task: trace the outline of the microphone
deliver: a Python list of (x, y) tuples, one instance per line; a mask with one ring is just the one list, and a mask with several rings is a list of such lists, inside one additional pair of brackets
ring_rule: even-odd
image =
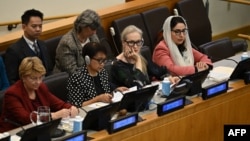
[(20, 137), (24, 134), (25, 130), (22, 125), (14, 121), (7, 118), (5, 118), (4, 121), (12, 124), (13, 125), (20, 127), (21, 127), (22, 130), (16, 133), (16, 135), (20, 136)]
[(113, 43), (117, 52), (118, 55), (119, 53), (119, 51), (114, 39), (115, 33), (115, 31), (113, 27), (110, 27), (110, 31), (112, 38)]
[(174, 11), (174, 15), (177, 16), (179, 16), (179, 14), (177, 10), (177, 9), (172, 10)]

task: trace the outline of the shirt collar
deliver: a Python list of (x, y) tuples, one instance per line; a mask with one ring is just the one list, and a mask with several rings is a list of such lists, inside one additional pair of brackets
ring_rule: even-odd
[[(33, 46), (33, 44), (34, 42), (30, 40), (26, 37), (25, 36), (24, 34), (23, 37), (28, 44), (29, 46)], [(37, 40), (34, 41), (37, 43)]]

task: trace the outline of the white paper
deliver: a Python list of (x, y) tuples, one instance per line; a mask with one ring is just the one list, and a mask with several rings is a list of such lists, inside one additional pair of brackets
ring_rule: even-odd
[(235, 68), (221, 66), (220, 67), (216, 67), (211, 71), (210, 72), (208, 76), (208, 78), (212, 80), (220, 82), (218, 81), (221, 81), (228, 80), (232, 73), (234, 69)]
[(121, 92), (117, 91), (118, 92), (114, 92), (113, 95), (112, 101), (115, 102), (121, 101), (121, 100), (123, 96), (123, 94)]
[(93, 103), (87, 106), (93, 108), (98, 108), (108, 105), (109, 103), (100, 102), (97, 102)]

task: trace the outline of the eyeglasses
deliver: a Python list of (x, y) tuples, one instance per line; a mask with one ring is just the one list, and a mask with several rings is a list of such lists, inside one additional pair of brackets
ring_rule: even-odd
[(175, 30), (170, 30), (176, 34), (174, 35), (180, 36), (182, 32), (184, 35), (187, 33), (188, 29), (182, 29), (184, 30), (177, 29)]
[(143, 40), (139, 40), (137, 41), (125, 41), (129, 47), (134, 47), (135, 45), (135, 43), (137, 47), (141, 47), (143, 45), (144, 41)]
[(106, 64), (107, 62), (107, 60), (105, 59), (101, 59), (93, 58), (91, 59), (95, 60), (100, 64)]

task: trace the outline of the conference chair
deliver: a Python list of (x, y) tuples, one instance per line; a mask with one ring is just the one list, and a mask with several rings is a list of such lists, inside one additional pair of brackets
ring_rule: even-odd
[(212, 61), (213, 62), (214, 62), (230, 57), (235, 55), (235, 51), (232, 45), (232, 44), (231, 40), (227, 37), (221, 39), (213, 41), (203, 44), (200, 46), (201, 52), (202, 52), (208, 56)]
[(51, 93), (53, 94), (62, 100), (66, 102), (67, 100), (67, 95), (68, 91), (66, 87), (67, 87), (68, 79), (69, 76), (68, 73), (64, 72), (58, 72), (60, 73), (56, 73), (49, 76), (45, 77), (43, 81), (47, 86)]
[(63, 36), (58, 36), (50, 38), (46, 40), (45, 39), (46, 48), (47, 46), (47, 51), (48, 51), (51, 62), (51, 67), (53, 68), (55, 64), (56, 49), (60, 40), (62, 37)]
[[(212, 29), (210, 21), (208, 15), (206, 7), (204, 5), (203, 0), (181, 0), (177, 2), (175, 7), (178, 11), (179, 15), (183, 16), (184, 17), (186, 21), (188, 26), (188, 30), (191, 42), (198, 48), (201, 45), (209, 42), (212, 41)], [(245, 51), (247, 47), (243, 40), (236, 40), (234, 41), (232, 41), (232, 43), (233, 47), (236, 52)]]
[(141, 15), (144, 21), (144, 23), (148, 32), (149, 38), (150, 36), (150, 40), (152, 44), (152, 46), (151, 51), (153, 52), (155, 45), (156, 47), (158, 36), (162, 31), (163, 24), (167, 18), (167, 17), (171, 15), (171, 14), (168, 8), (164, 6), (161, 6), (156, 8), (142, 12)]
[(141, 55), (142, 55), (147, 61), (152, 60), (152, 53), (150, 47), (146, 46), (142, 46), (140, 50)]
[(144, 45), (147, 46), (152, 47), (152, 44), (146, 28), (142, 17), (141, 14), (134, 14), (129, 16), (128, 16), (117, 19), (112, 22), (112, 28), (114, 29), (114, 33), (112, 33), (110, 34), (114, 36), (112, 36), (114, 40), (114, 45), (115, 43), (117, 47), (120, 54), (122, 52), (122, 48), (121, 37), (120, 35), (124, 28), (130, 25), (134, 25), (141, 29), (143, 33)]
[(0, 93), (0, 114), (1, 116), (3, 106), (3, 102), (5, 90), (1, 90)]

